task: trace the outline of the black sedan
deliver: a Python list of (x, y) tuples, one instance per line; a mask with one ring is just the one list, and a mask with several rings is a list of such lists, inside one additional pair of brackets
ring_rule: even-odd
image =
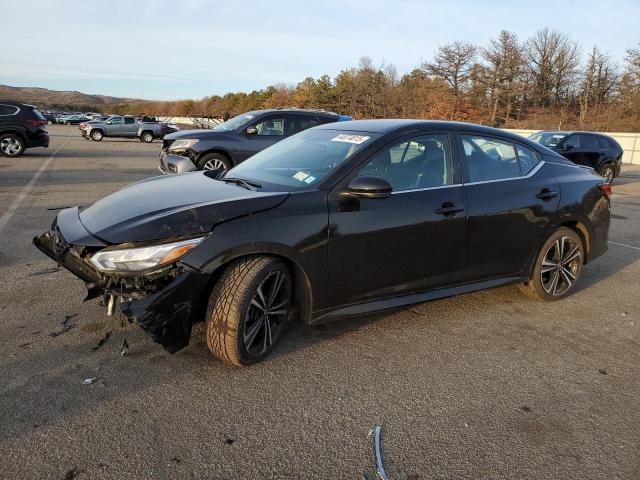
[(603, 134), (587, 132), (569, 132), (543, 131), (531, 135), (530, 139), (557, 152), (577, 164), (591, 167), (610, 183), (619, 175), (622, 162), (623, 150), (619, 144), (612, 138)]
[(117, 305), (172, 353), (188, 344), (193, 323), (206, 321), (206, 344), (215, 356), (234, 365), (249, 365), (266, 357), (290, 319), (313, 323), (369, 313), (516, 282), (528, 295), (551, 302), (571, 293), (584, 265), (606, 252), (610, 218), (610, 185), (590, 169), (579, 167), (547, 148), (516, 135), (472, 124), (403, 120), (334, 122), (307, 130), (262, 151), (233, 169), (152, 178), (125, 188), (84, 209), (72, 208), (61, 211), (50, 230), (33, 239), (36, 246), (87, 283), (89, 298), (101, 297), (111, 313)]

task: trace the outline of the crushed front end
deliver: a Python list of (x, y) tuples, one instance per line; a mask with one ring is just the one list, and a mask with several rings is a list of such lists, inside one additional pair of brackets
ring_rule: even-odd
[(90, 259), (99, 252), (113, 251), (113, 247), (92, 235), (80, 221), (78, 207), (60, 211), (50, 230), (34, 238), (33, 243), (38, 249), (85, 282), (87, 289), (85, 301), (99, 297), (103, 305), (107, 306), (108, 314), (113, 314), (117, 304), (126, 316), (137, 323), (169, 352), (173, 353), (188, 345), (193, 323), (200, 320), (200, 300), (208, 279), (207, 275), (183, 264), (179, 260), (137, 272), (101, 272)]

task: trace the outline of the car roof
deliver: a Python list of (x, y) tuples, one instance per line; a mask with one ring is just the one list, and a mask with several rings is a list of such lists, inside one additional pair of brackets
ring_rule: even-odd
[(35, 108), (35, 106), (34, 105), (26, 104), (10, 100), (1, 100), (0, 98), (0, 104), (16, 106), (18, 107), (22, 107)]
[(339, 122), (313, 127), (317, 129), (342, 130), (359, 131), (373, 133), (385, 133), (402, 128), (409, 130), (417, 129), (446, 130), (471, 131), (488, 135), (496, 135), (510, 138), (520, 141), (526, 140), (525, 137), (507, 131), (472, 123), (448, 121), (434, 120), (396, 119), (381, 119), (377, 120), (355, 120), (347, 122)]
[(320, 109), (304, 109), (292, 107), (288, 108), (277, 108), (256, 110), (253, 112), (266, 113), (273, 113), (277, 112), (280, 113), (285, 112), (283, 113), (314, 114), (332, 116), (340, 116), (337, 113)]

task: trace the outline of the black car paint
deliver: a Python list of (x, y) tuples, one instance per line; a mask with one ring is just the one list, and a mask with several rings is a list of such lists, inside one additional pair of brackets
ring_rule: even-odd
[[(0, 136), (10, 133), (14, 133), (21, 137), (25, 144), (25, 148), (45, 147), (49, 147), (49, 134), (46, 125), (46, 118), (33, 106), (11, 101), (6, 101), (0, 100), (0, 105), (6, 105), (18, 108), (19, 110), (17, 114), (7, 115), (0, 115)], [(33, 125), (39, 121), (44, 121), (43, 125)]]
[[(593, 168), (596, 172), (600, 172), (604, 165), (611, 164), (615, 167), (615, 176), (619, 175), (621, 169), (622, 163), (623, 150), (617, 142), (609, 136), (598, 133), (576, 131), (574, 132), (537, 132), (540, 133), (547, 133), (562, 134), (567, 136), (562, 141), (555, 145), (548, 147), (552, 150), (558, 153), (578, 165), (587, 166)], [(566, 146), (571, 144), (571, 138), (578, 135), (592, 137), (596, 139), (601, 138), (607, 143), (607, 147), (589, 148), (570, 148)]]
[[(143, 181), (103, 199), (79, 214), (75, 209), (61, 211), (52, 230), (33, 240), (40, 249), (86, 281), (90, 290), (126, 296), (121, 310), (136, 320), (169, 351), (175, 351), (187, 344), (192, 323), (201, 320), (202, 302), (218, 275), (230, 261), (248, 255), (275, 255), (288, 260), (294, 273), (296, 302), (301, 320), (310, 323), (391, 308), (530, 278), (536, 254), (552, 230), (563, 224), (575, 228), (586, 242), (587, 262), (606, 252), (609, 223), (609, 201), (598, 189), (603, 180), (589, 170), (576, 166), (550, 150), (519, 136), (486, 127), (458, 123), (396, 120), (340, 123), (315, 127), (329, 130), (371, 132), (373, 141), (313, 188), (288, 192), (255, 191), (219, 182), (200, 172)], [(345, 191), (357, 170), (373, 153), (399, 139), (435, 131), (446, 132), (453, 139), (454, 186), (396, 193), (385, 199), (356, 198)], [(107, 275), (79, 275), (67, 256), (78, 262), (84, 248), (94, 252), (102, 244), (142, 241), (211, 232), (200, 245), (167, 269), (167, 280), (162, 281), (163, 271), (150, 280), (142, 274), (114, 281)], [(509, 140), (534, 149), (544, 163), (529, 177), (471, 184), (465, 181), (459, 134), (469, 132)], [(435, 212), (447, 201), (463, 209), (451, 216)], [(547, 190), (558, 194), (536, 198)], [(52, 235), (60, 244), (53, 248)], [(77, 253), (60, 254), (66, 249)], [(155, 201), (141, 200), (147, 196)]]
[[(271, 136), (249, 135), (245, 133), (247, 129), (267, 120), (284, 116), (299, 117), (314, 117), (320, 125), (339, 121), (342, 117), (335, 113), (320, 111), (293, 109), (270, 109), (252, 112), (256, 115), (250, 122), (234, 130), (226, 132), (221, 132), (204, 129), (192, 130), (185, 130), (165, 135), (161, 154), (171, 153), (187, 157), (195, 164), (205, 155), (212, 153), (221, 153), (229, 159), (232, 165), (236, 165), (258, 152), (265, 149), (291, 135)], [(179, 150), (169, 150), (172, 143), (179, 139), (198, 139), (197, 143), (185, 149)]]

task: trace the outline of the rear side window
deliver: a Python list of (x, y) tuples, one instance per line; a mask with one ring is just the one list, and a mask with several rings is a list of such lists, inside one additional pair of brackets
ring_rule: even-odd
[(478, 182), (505, 179), (518, 177), (522, 174), (516, 150), (515, 144), (507, 141), (498, 140), (493, 138), (479, 136), (463, 135), (462, 139), (465, 155), (465, 160), (468, 182)]
[(133, 124), (135, 123), (135, 119), (131, 117), (125, 117), (125, 124)]
[(596, 137), (591, 135), (579, 135), (580, 139), (580, 148), (594, 150), (599, 149), (599, 145), (598, 141)]
[(5, 116), (14, 115), (18, 113), (19, 109), (18, 107), (11, 105), (0, 104), (0, 116)]
[(564, 143), (564, 146), (567, 147), (576, 148), (580, 148), (580, 139), (579, 135), (574, 134), (567, 137), (567, 138)]
[(300, 131), (310, 128), (311, 128), (319, 124), (319, 122), (316, 117), (308, 116), (302, 116), (304, 117), (299, 117), (297, 130)]
[(535, 167), (538, 162), (535, 152), (530, 149), (520, 145), (516, 145), (516, 148), (520, 167), (521, 175), (526, 175)]
[(33, 109), (32, 112), (33, 116), (39, 120), (46, 120), (46, 118), (42, 115), (43, 114), (36, 109)]
[(617, 146), (610, 140), (605, 137), (598, 136), (597, 139), (600, 149), (617, 149)]

